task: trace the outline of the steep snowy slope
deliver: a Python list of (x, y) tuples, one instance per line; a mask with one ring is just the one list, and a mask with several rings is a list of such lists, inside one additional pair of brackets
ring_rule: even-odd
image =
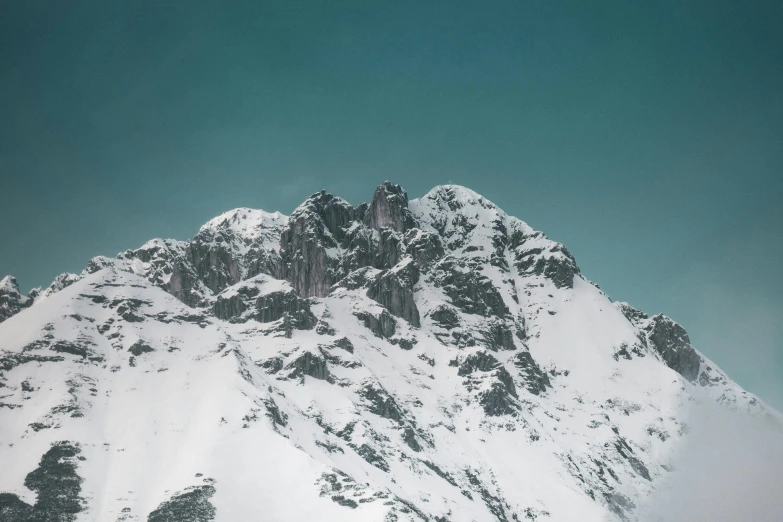
[(570, 252), (467, 188), (442, 185), (410, 203), (404, 189), (387, 182), (377, 189), (370, 204), (354, 206), (325, 192), (315, 193), (289, 216), (237, 208), (207, 223), (192, 241), (155, 240), (113, 258), (95, 258), (80, 276), (67, 276), (44, 292), (22, 298), (13, 280), (4, 279), (6, 319), (0, 328), (0, 520), (179, 521), (295, 520), (572, 521), (635, 520), (639, 506), (670, 471), (687, 433), (687, 410), (706, 400), (780, 423), (780, 415), (739, 387), (691, 346), (684, 329), (663, 315), (650, 317), (624, 303), (615, 303), (582, 276)]

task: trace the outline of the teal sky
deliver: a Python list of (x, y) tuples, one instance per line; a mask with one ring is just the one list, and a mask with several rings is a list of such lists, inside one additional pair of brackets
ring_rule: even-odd
[(552, 2), (548, 1), (468, 2), (164, 2), (158, 1), (6, 2), (0, 20), (0, 273), (17, 275), (24, 289), (46, 285), (61, 271), (79, 272), (93, 255), (113, 254), (157, 236), (187, 239), (208, 219), (237, 205), (287, 212), (321, 187), (354, 203), (369, 199), (375, 186), (387, 178), (401, 184), (416, 198), (435, 185), (450, 182), (468, 186), (570, 248), (585, 274), (616, 300), (626, 300), (650, 313), (664, 312), (687, 327), (694, 344), (744, 386), (783, 410), (783, 57), (783, 3), (771, 1)]

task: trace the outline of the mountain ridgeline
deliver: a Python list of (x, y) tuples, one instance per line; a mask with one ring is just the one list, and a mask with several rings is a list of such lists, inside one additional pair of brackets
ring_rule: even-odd
[(122, 521), (295, 520), (568, 521), (635, 520), (643, 503), (670, 472), (687, 436), (687, 411), (706, 402), (780, 422), (780, 415), (737, 385), (692, 346), (684, 328), (664, 315), (649, 316), (625, 303), (616, 303), (585, 278), (568, 250), (464, 186), (440, 186), (414, 201), (400, 186), (385, 181), (369, 202), (355, 206), (324, 191), (313, 194), (289, 216), (241, 207), (208, 221), (190, 241), (155, 239), (134, 250), (92, 259), (81, 274), (62, 274), (49, 288), (22, 295), (14, 277), (0, 281), (0, 462), (9, 464), (0, 478), (0, 519), (12, 521)]

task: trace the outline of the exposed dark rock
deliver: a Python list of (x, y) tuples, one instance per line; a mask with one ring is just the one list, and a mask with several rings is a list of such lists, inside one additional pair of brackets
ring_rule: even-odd
[(392, 269), (379, 274), (371, 284), (367, 292), (367, 296), (388, 309), (390, 313), (407, 321), (415, 327), (420, 327), (419, 311), (414, 300), (413, 286), (418, 280), (419, 274), (417, 266), (412, 259), (408, 258)]
[(536, 275), (543, 276), (549, 279), (559, 288), (573, 288), (573, 279), (580, 271), (574, 258), (565, 247), (557, 243), (551, 243), (546, 250), (538, 246), (532, 247), (526, 247), (525, 243), (532, 239), (539, 240), (545, 237), (543, 233), (537, 232), (530, 236), (520, 238), (512, 235), (511, 245), (514, 251), (515, 259), (514, 263), (520, 275)]
[(339, 242), (345, 237), (345, 230), (352, 222), (355, 214), (353, 208), (346, 202), (323, 191), (313, 195), (295, 210), (289, 219), (287, 227), (281, 235), (280, 248), (281, 261), (278, 270), (279, 277), (290, 281), (295, 290), (303, 297), (317, 296), (322, 297), (328, 294), (332, 285), (342, 278), (341, 260), (335, 253), (339, 247)]
[(263, 402), (267, 411), (266, 416), (272, 421), (274, 425), (285, 427), (287, 424), (287, 415), (281, 411), (275, 401), (270, 397)]
[(148, 517), (148, 522), (207, 522), (215, 519), (216, 511), (209, 499), (217, 492), (213, 485), (192, 486), (179, 493), (174, 495), (168, 500), (160, 504)]
[(411, 426), (407, 426), (403, 431), (403, 440), (413, 451), (418, 452), (422, 451), (421, 446), (417, 440), (415, 431)]
[(34, 507), (30, 505), (20, 499), (17, 495), (9, 493), (0, 493), (0, 520), (11, 522), (33, 522)]
[(118, 315), (127, 322), (142, 322), (145, 320), (144, 316), (140, 311), (142, 307), (147, 307), (151, 305), (151, 303), (144, 300), (132, 298), (120, 298), (118, 299), (113, 299), (109, 304), (109, 308), (115, 309)]
[(457, 312), (447, 305), (439, 305), (430, 315), (433, 321), (439, 326), (446, 329), (451, 329), (460, 326), (460, 320)]
[(614, 304), (632, 324), (637, 325), (648, 318), (648, 315), (642, 311), (637, 309), (633, 307), (629, 304), (624, 302), (618, 302)]
[(263, 295), (258, 298), (255, 305), (256, 309), (255, 319), (261, 323), (272, 322), (278, 320), (285, 316), (289, 318), (294, 328), (304, 330), (309, 330), (314, 328), (317, 322), (317, 318), (313, 314), (310, 309), (309, 303), (292, 292), (284, 292), (280, 291)]
[(690, 344), (689, 338), (683, 327), (666, 316), (660, 314), (651, 318), (645, 329), (647, 334), (648, 343), (661, 357), (667, 365), (688, 380), (694, 382), (698, 375), (702, 358)]
[[(69, 273), (64, 273), (57, 276), (47, 289), (42, 293), (46, 296), (50, 296), (70, 286), (81, 279), (80, 275)], [(28, 298), (33, 296), (28, 294)]]
[(368, 410), (372, 413), (376, 415), (396, 421), (403, 421), (403, 412), (392, 397), (380, 386), (371, 384), (367, 384), (358, 392), (360, 396), (364, 398), (369, 403)]
[[(186, 243), (160, 240), (154, 240), (135, 250), (129, 250), (119, 255), (118, 258), (130, 260), (137, 259), (149, 265), (146, 273), (142, 274), (153, 284), (160, 287), (187, 305), (194, 307), (200, 305), (203, 298), (201, 290), (203, 284), (195, 268), (190, 262)], [(110, 261), (95, 257), (87, 268), (87, 272), (96, 271), (106, 265)]]
[(321, 380), (325, 380), (330, 382), (333, 380), (331, 376), (326, 361), (322, 355), (306, 351), (287, 366), (286, 369), (292, 370), (289, 376), (294, 377), (302, 378), (306, 376)]
[(469, 377), (465, 382), (469, 390), (474, 388), (476, 381), (470, 379), (470, 375), (480, 372), (490, 374), (483, 378), (490, 380), (489, 388), (479, 392), (479, 401), (487, 415), (495, 416), (513, 413), (515, 409), (514, 400), (518, 395), (512, 377), (493, 355), (486, 352), (476, 352), (466, 357), (459, 366), (458, 375)]
[(406, 232), (404, 240), (406, 247), (405, 253), (411, 256), (421, 271), (426, 272), (435, 262), (443, 257), (445, 253), (440, 237), (436, 234), (429, 232), (425, 232), (418, 229), (411, 229)]
[(128, 352), (137, 357), (144, 353), (153, 352), (154, 350), (152, 347), (142, 340), (139, 340), (129, 347)]
[(21, 295), (17, 281), (13, 276), (7, 276), (0, 280), (0, 323), (17, 314), (17, 313), (33, 304), (33, 300)]
[(517, 398), (516, 390), (511, 377), (505, 368), (501, 367), (496, 370), (495, 380), (491, 384), (489, 390), (480, 393), (479, 397), (479, 401), (487, 415), (494, 416), (513, 414), (516, 410), (515, 404), (512, 398)]
[(651, 478), (648, 469), (641, 460), (636, 457), (632, 448), (627, 443), (623, 437), (618, 437), (614, 443), (614, 447), (621, 456), (626, 459), (635, 472), (650, 482)]
[(358, 447), (354, 444), (349, 444), (365, 461), (385, 472), (389, 472), (390, 470), (388, 463), (383, 458), (375, 449), (366, 443), (365, 443)]
[(358, 507), (358, 503), (351, 499), (349, 499), (342, 495), (333, 495), (330, 499), (340, 505), (354, 509)]
[(524, 351), (516, 354), (514, 361), (514, 365), (519, 369), (519, 373), (525, 384), (525, 387), (531, 394), (538, 395), (545, 392), (547, 388), (552, 388), (549, 377), (539, 366), (528, 351)]
[(80, 497), (82, 479), (76, 472), (78, 459), (85, 460), (79, 456), (81, 451), (78, 446), (66, 441), (54, 443), (42, 457), (38, 467), (26, 476), (24, 485), (38, 495), (34, 506), (30, 506), (13, 494), (0, 492), (0, 520), (12, 522), (73, 522), (78, 514), (83, 511), (85, 500)]
[(259, 366), (265, 369), (266, 372), (270, 374), (274, 374), (282, 370), (284, 366), (284, 362), (283, 357), (279, 356), (275, 356), (267, 359), (259, 363), (255, 363)]
[(487, 277), (481, 274), (477, 266), (473, 266), (450, 256), (441, 261), (435, 266), (433, 272), (435, 285), (442, 287), (454, 306), (467, 313), (485, 316), (493, 315), (497, 317), (504, 317), (510, 313), (498, 290)]
[(376, 316), (368, 312), (355, 312), (354, 315), (362, 321), (365, 327), (366, 327), (376, 336), (382, 338), (391, 338), (394, 334), (396, 330), (396, 322), (389, 312), (385, 309), (377, 316)]
[(222, 294), (218, 295), (213, 306), (213, 312), (216, 317), (223, 320), (229, 320), (241, 317), (245, 311), (251, 307), (254, 300), (260, 292), (259, 287), (245, 283), (229, 296), (226, 296)]
[(9, 353), (0, 357), (0, 370), (4, 371), (8, 371), (19, 365), (31, 362), (43, 363), (44, 362), (59, 362), (65, 359), (61, 356), (49, 356), (25, 353)]
[[(480, 480), (477, 473), (472, 472), (470, 469), (466, 469), (465, 472), (472, 489), (480, 494), (487, 508), (496, 518), (500, 522), (511, 522), (506, 511), (510, 509), (504, 502), (502, 498), (492, 494)], [(515, 514), (511, 514), (511, 520), (519, 520)]]
[(514, 342), (514, 335), (510, 326), (503, 321), (498, 320), (494, 320), (489, 322), (483, 332), (482, 331), (486, 347), (494, 351), (501, 350), (515, 350), (516, 346)]
[(494, 370), (500, 367), (499, 361), (492, 355), (486, 352), (483, 351), (472, 354), (466, 357), (459, 366), (458, 375), (461, 376), (466, 376), (471, 374), (476, 371), (486, 372)]
[(346, 337), (338, 339), (332, 343), (335, 346), (345, 350), (350, 353), (354, 353), (354, 347), (350, 340)]
[(365, 224), (374, 229), (379, 230), (383, 228), (389, 228), (395, 231), (403, 233), (416, 226), (413, 217), (408, 208), (408, 199), (407, 192), (398, 185), (386, 181), (376, 189), (371, 203), (364, 218)]
[(444, 471), (438, 466), (435, 463), (425, 460), (420, 461), (440, 477), (447, 481), (451, 485), (458, 488), (458, 485), (454, 478), (447, 472)]
[(369, 287), (375, 279), (377, 271), (371, 267), (364, 267), (351, 272), (333, 286), (333, 290), (339, 288), (344, 288), (348, 290), (355, 290)]

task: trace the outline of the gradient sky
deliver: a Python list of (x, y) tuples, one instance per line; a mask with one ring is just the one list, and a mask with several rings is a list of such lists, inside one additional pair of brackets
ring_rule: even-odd
[(61, 271), (79, 272), (93, 255), (116, 253), (158, 236), (188, 239), (208, 219), (237, 205), (287, 213), (321, 187), (354, 203), (369, 199), (375, 186), (387, 178), (403, 185), (414, 198), (436, 185), (450, 182), (468, 186), (569, 247), (585, 274), (616, 300), (626, 300), (650, 313), (663, 312), (685, 325), (694, 344), (744, 386), (783, 410), (783, 106), (783, 3), (776, 1), (551, 2), (547, 1), (448, 2), (281, 2), (4, 1), (0, 19), (0, 273), (16, 274), (24, 290), (47, 285)]

